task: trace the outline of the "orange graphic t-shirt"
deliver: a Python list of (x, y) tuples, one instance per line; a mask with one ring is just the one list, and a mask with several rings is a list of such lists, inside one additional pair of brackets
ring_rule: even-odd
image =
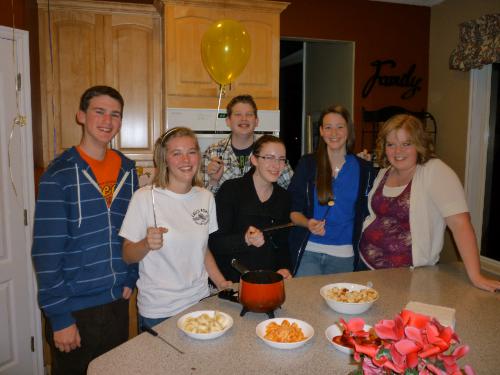
[(108, 207), (110, 207), (112, 200), (121, 164), (121, 158), (115, 151), (108, 149), (106, 150), (106, 154), (103, 160), (97, 160), (92, 158), (83, 151), (78, 145), (77, 149), (80, 155), (90, 166), (96, 178), (102, 194), (106, 201)]

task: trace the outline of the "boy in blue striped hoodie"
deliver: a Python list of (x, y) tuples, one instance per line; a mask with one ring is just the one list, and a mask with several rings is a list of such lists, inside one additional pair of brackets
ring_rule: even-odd
[(65, 151), (53, 161), (41, 178), (35, 216), (32, 256), (39, 287), (38, 294), (39, 304), (46, 318), (46, 334), (52, 353), (52, 374), (85, 374), (91, 360), (127, 340), (128, 336), (128, 311), (129, 299), (138, 277), (137, 264), (127, 265), (122, 259), (122, 239), (118, 234), (130, 200), (137, 187), (138, 181), (134, 163), (118, 151), (107, 148), (109, 143), (120, 130), (124, 103), (119, 91), (107, 86), (94, 86), (85, 91), (81, 97), (79, 110), (76, 117), (83, 130), (80, 144)]

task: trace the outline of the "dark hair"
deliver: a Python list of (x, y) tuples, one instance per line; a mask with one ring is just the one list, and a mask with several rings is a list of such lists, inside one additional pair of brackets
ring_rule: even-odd
[[(317, 170), (316, 177), (316, 183), (318, 195), (318, 199), (321, 205), (325, 205), (334, 198), (331, 181), (332, 179), (332, 167), (329, 159), (326, 142), (320, 136), (316, 153)], [(349, 111), (345, 107), (338, 105), (331, 105), (322, 112), (319, 121), (319, 127), (322, 127), (324, 119), (327, 115), (331, 113), (340, 115), (346, 122), (348, 132), (346, 146), (346, 151), (350, 152), (354, 144), (355, 138), (354, 128)]]
[(166, 162), (167, 150), (168, 143), (171, 139), (179, 137), (189, 137), (194, 139), (200, 159), (199, 163), (197, 167), (197, 172), (194, 176), (192, 182), (192, 186), (203, 186), (201, 174), (201, 154), (198, 141), (195, 133), (190, 128), (182, 127), (175, 127), (168, 130), (156, 140), (154, 147), (153, 160), (155, 169), (155, 174), (152, 183), (155, 186), (162, 188), (167, 188), (169, 181), (168, 170), (168, 166)]
[(121, 107), (121, 113), (123, 113), (124, 102), (123, 98), (119, 92), (115, 89), (109, 86), (97, 85), (99, 86), (94, 86), (87, 89), (82, 95), (80, 101), (79, 108), (81, 111), (86, 112), (88, 108), (90, 100), (95, 97), (105, 95), (110, 97), (116, 100), (120, 103)]
[(229, 103), (227, 105), (226, 109), (227, 113), (227, 117), (229, 117), (232, 115), (232, 111), (234, 106), (239, 103), (244, 103), (248, 104), (253, 108), (255, 116), (257, 117), (257, 106), (252, 96), (250, 95), (238, 95), (240, 96), (233, 97)]
[(285, 146), (283, 140), (273, 135), (265, 134), (258, 138), (255, 142), (252, 149), (252, 153), (258, 155), (259, 155), (262, 148), (265, 144), (270, 143), (276, 143), (283, 144), (281, 145)]
[(424, 164), (430, 159), (436, 157), (434, 150), (434, 146), (431, 138), (425, 130), (424, 126), (420, 119), (412, 115), (406, 114), (399, 114), (390, 118), (383, 124), (378, 133), (376, 145), (376, 155), (379, 165), (384, 168), (389, 166), (390, 164), (385, 152), (386, 140), (389, 133), (400, 129), (404, 129), (408, 132), (411, 143), (415, 146), (417, 153), (417, 164)]

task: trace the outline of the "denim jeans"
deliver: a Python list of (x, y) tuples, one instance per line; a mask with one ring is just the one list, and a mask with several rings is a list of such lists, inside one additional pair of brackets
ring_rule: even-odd
[(353, 265), (354, 257), (336, 257), (325, 254), (308, 251), (305, 251), (300, 262), (299, 267), (295, 276), (297, 277), (306, 276), (329, 274), (347, 272), (353, 272)]
[(145, 331), (142, 328), (144, 325), (149, 327), (152, 328), (157, 325), (169, 318), (168, 317), (160, 318), (150, 318), (144, 317), (139, 314), (138, 315), (138, 332), (141, 333)]

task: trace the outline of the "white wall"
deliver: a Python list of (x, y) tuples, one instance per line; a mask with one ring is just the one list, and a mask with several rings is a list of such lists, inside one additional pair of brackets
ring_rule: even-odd
[[(429, 64), (429, 82), (428, 111), (433, 114), (437, 121), (438, 126), (437, 153), (445, 162), (453, 168), (463, 182), (465, 170), (469, 108), (469, 97), (470, 73), (453, 70), (449, 70), (449, 58), (452, 51), (457, 46), (459, 39), (459, 24), (463, 22), (476, 19), (483, 15), (500, 12), (500, 0), (447, 0), (442, 3), (431, 8), (431, 18)], [(454, 247), (449, 235), (447, 236), (441, 258), (445, 261), (452, 261), (458, 259)]]

